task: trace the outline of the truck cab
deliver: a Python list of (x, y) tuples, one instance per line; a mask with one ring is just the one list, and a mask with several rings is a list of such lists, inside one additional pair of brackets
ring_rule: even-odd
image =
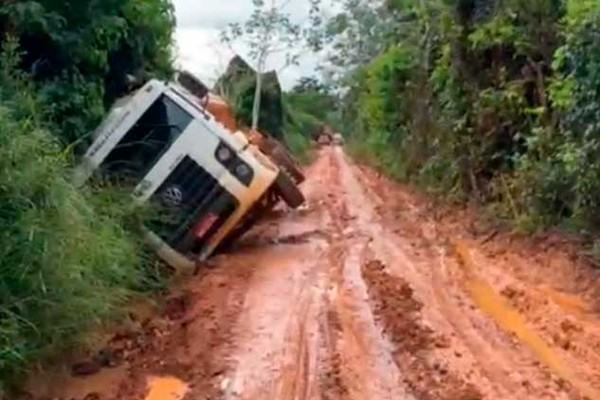
[(129, 97), (116, 103), (105, 120), (94, 133), (94, 140), (75, 171), (75, 182), (80, 185), (93, 178), (130, 188), (135, 202), (140, 204), (149, 203), (154, 217), (144, 223), (149, 239), (169, 264), (174, 262), (170, 255), (189, 260), (203, 260), (210, 256), (219, 246), (247, 217), (250, 212), (274, 197), (278, 187), (289, 187), (290, 183), (275, 164), (250, 143), (242, 131), (232, 134), (205, 109), (183, 88), (173, 83), (151, 80)]

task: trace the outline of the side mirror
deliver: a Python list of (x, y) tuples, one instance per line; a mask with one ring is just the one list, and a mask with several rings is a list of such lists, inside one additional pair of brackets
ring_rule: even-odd
[(128, 86), (132, 86), (139, 82), (139, 80), (136, 76), (129, 74), (128, 73), (125, 77), (126, 82)]
[(125, 77), (125, 82), (127, 86), (128, 92), (131, 92), (136, 90), (140, 88), (145, 84), (147, 80), (145, 74), (143, 75), (137, 75), (127, 74)]
[(196, 77), (191, 73), (187, 71), (179, 71), (177, 78), (177, 82), (195, 96), (200, 99), (204, 99), (209, 93), (209, 89), (201, 80)]

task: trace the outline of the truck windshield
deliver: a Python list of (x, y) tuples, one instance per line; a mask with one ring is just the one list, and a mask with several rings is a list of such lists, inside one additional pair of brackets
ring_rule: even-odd
[(148, 109), (137, 122), (126, 134), (102, 163), (101, 169), (103, 176), (113, 182), (117, 181), (123, 183), (123, 181), (136, 185), (142, 180), (160, 158), (166, 152), (192, 121), (193, 117), (167, 96), (161, 95)]

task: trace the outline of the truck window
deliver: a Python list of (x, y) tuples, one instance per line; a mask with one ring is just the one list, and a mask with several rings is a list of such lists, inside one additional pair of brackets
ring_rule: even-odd
[(161, 95), (148, 109), (137, 122), (126, 134), (117, 145), (109, 154), (102, 164), (100, 169), (105, 178), (113, 182), (128, 183), (135, 185), (141, 181), (160, 158), (170, 147), (189, 125), (194, 118), (167, 96)]

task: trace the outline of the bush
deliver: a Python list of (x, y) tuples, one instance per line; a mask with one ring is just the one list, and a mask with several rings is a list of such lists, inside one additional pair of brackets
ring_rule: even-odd
[(313, 78), (302, 78), (298, 84), (290, 91), (283, 94), (283, 103), (285, 115), (284, 134), (284, 139), (291, 151), (303, 162), (308, 162), (311, 139), (324, 125), (333, 125), (332, 122), (336, 107), (336, 98), (330, 93), (329, 88), (323, 85)]
[(284, 134), (284, 139), (289, 149), (294, 156), (302, 163), (308, 163), (310, 159), (310, 154), (311, 144), (309, 139), (302, 133), (292, 129), (288, 128)]
[[(21, 117), (17, 119), (12, 103), (4, 101), (0, 104), (0, 245), (2, 251), (0, 258), (0, 388), (6, 388), (7, 383), (29, 363), (51, 353), (72, 347), (90, 327), (110, 317), (114, 317), (119, 306), (131, 296), (133, 288), (141, 288), (146, 278), (140, 262), (140, 246), (134, 235), (122, 227), (119, 213), (122, 207), (96, 209), (91, 194), (79, 191), (69, 182), (70, 170), (55, 139), (31, 118)], [(28, 98), (17, 98), (15, 102), (25, 102)]]
[(170, 0), (72, 0), (64, 1), (45, 0), (5, 1), (0, 6), (0, 27), (2, 36), (9, 33), (17, 39), (24, 54), (17, 67), (31, 75), (39, 92), (40, 113), (57, 127), (52, 133), (58, 136), (65, 147), (89, 133), (99, 122), (103, 116), (105, 108), (128, 90), (128, 74), (143, 80), (149, 76), (168, 77), (172, 72), (172, 38), (174, 27), (174, 11)]
[(58, 2), (42, 0), (6, 3), (0, 6), (0, 27), (18, 37), (5, 42), (0, 55), (0, 266), (0, 398), (32, 364), (77, 345), (91, 328), (108, 319), (119, 316), (122, 306), (136, 294), (160, 284), (154, 272), (144, 267), (145, 250), (135, 229), (135, 222), (130, 197), (109, 189), (78, 189), (71, 184), (72, 148), (85, 137), (104, 115), (106, 106), (125, 90), (125, 75), (129, 73), (141, 76), (149, 72), (161, 76), (169, 75), (171, 58), (172, 6), (168, 0), (88, 1)]
[(593, 0), (544, 0), (525, 2), (520, 0), (496, 1), (422, 2), (405, 0), (376, 5), (360, 1), (353, 3), (374, 11), (382, 23), (393, 26), (384, 37), (368, 35), (381, 30), (348, 2), (345, 16), (354, 18), (337, 40), (336, 47), (345, 51), (329, 61), (345, 66), (338, 58), (364, 59), (364, 52), (371, 49), (370, 58), (355, 65), (342, 82), (346, 87), (343, 107), (347, 132), (352, 132), (351, 143), (354, 152), (396, 178), (413, 182), (439, 195), (458, 201), (472, 200), (490, 206), (500, 217), (512, 219), (525, 231), (559, 225), (587, 232), (600, 233), (600, 47), (600, 2)]

